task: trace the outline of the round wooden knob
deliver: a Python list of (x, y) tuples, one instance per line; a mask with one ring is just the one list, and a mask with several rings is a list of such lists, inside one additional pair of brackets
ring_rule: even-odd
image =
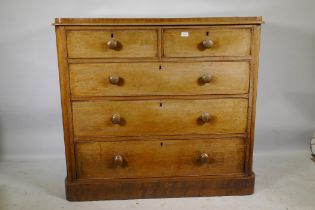
[(200, 78), (201, 82), (204, 83), (209, 83), (211, 81), (212, 77), (212, 75), (210, 74), (204, 74), (206, 75), (202, 75)]
[(123, 164), (124, 160), (123, 156), (118, 154), (119, 155), (115, 155), (113, 158), (113, 163), (115, 167), (121, 167)]
[(201, 120), (205, 123), (210, 121), (211, 117), (212, 116), (208, 113), (203, 113), (201, 116)]
[(119, 83), (120, 79), (120, 77), (116, 75), (110, 75), (108, 78), (109, 82), (112, 84), (117, 85)]
[(121, 118), (119, 114), (113, 114), (111, 120), (113, 124), (120, 124), (121, 122)]
[(209, 161), (209, 155), (206, 153), (202, 153), (201, 155), (200, 153), (199, 161), (202, 163), (208, 163)]
[(211, 48), (214, 44), (215, 43), (211, 40), (207, 39), (208, 40), (204, 40), (202, 43), (203, 47), (206, 48)]
[(118, 43), (117, 42), (116, 40), (112, 39), (110, 39), (107, 43), (107, 45), (109, 49), (113, 49), (117, 48)]

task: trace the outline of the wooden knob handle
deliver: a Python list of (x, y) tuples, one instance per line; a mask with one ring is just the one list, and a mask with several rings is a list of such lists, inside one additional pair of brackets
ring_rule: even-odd
[(214, 44), (215, 43), (211, 40), (207, 39), (208, 40), (203, 40), (202, 44), (204, 48), (211, 48)]
[(116, 40), (112, 39), (110, 39), (107, 43), (107, 45), (109, 49), (113, 49), (117, 48), (118, 43), (117, 42)]
[(123, 164), (124, 160), (123, 156), (118, 154), (119, 155), (115, 155), (113, 158), (113, 163), (115, 167), (121, 167)]
[(203, 83), (209, 83), (212, 79), (212, 75), (210, 74), (204, 74), (206, 75), (202, 75), (200, 78), (200, 81)]
[(119, 83), (120, 79), (120, 77), (116, 75), (110, 75), (108, 78), (109, 82), (112, 84), (117, 85)]
[(113, 114), (111, 120), (113, 124), (120, 124), (121, 122), (121, 118), (119, 114)]
[(200, 117), (203, 122), (205, 123), (210, 121), (211, 117), (212, 116), (208, 113), (202, 113), (201, 117)]
[(200, 162), (203, 163), (208, 163), (209, 161), (209, 155), (206, 153), (201, 153), (199, 159)]

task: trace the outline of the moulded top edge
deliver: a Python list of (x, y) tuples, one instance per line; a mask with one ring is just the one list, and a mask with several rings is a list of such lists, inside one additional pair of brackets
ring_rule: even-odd
[(254, 24), (258, 25), (264, 23), (261, 16), (255, 17), (211, 17), (189, 18), (55, 18), (55, 22), (53, 25), (57, 26), (68, 25), (91, 25), (93, 26), (98, 25), (102, 25), (106, 26), (107, 25), (111, 26), (118, 25), (151, 25), (194, 25), (247, 25)]

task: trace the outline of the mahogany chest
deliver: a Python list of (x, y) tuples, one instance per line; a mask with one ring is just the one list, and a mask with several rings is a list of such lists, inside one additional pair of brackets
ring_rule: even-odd
[(167, 197), (230, 195), (244, 195), (254, 193), (254, 175), (252, 168), (256, 95), (260, 34), (262, 17), (228, 17), (230, 18), (136, 19), (98, 19), (55, 18), (55, 25), (57, 41), (65, 146), (67, 167), (66, 188), (67, 199), (71, 201)]

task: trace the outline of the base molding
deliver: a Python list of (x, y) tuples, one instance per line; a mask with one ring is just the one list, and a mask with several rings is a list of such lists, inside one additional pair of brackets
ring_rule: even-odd
[(156, 179), (152, 178), (134, 179), (99, 180), (70, 182), (66, 180), (65, 182), (66, 186), (66, 198), (70, 201), (81, 201), (104, 200), (129, 199), (152, 198), (199, 197), (208, 196), (246, 195), (252, 194), (254, 190), (255, 175), (254, 173), (249, 176), (243, 177), (209, 177), (205, 176), (201, 177), (189, 177), (167, 178), (160, 178)]

